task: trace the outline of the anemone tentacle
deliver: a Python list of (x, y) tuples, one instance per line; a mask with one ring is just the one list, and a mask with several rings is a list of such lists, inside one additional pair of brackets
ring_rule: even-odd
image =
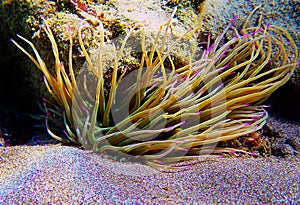
[[(87, 74), (83, 74), (83, 82), (77, 83), (72, 64), (72, 52), (73, 40), (70, 34), (69, 66), (68, 73), (61, 62), (54, 37), (46, 21), (44, 29), (51, 42), (55, 61), (55, 75), (51, 74), (33, 44), (18, 34), (19, 38), (29, 44), (34, 52), (35, 58), (12, 39), (12, 42), (26, 54), (43, 73), (48, 90), (62, 109), (62, 114), (65, 126), (66, 139), (55, 135), (48, 126), (48, 116), (46, 121), (48, 133), (59, 141), (81, 143), (85, 148), (100, 152), (111, 150), (143, 157), (149, 164), (166, 163), (182, 160), (193, 159), (200, 154), (228, 152), (237, 150), (227, 148), (213, 147), (217, 142), (230, 140), (247, 135), (262, 128), (268, 116), (267, 112), (261, 104), (274, 91), (288, 81), (297, 64), (298, 56), (298, 50), (291, 36), (285, 29), (270, 25), (260, 25), (256, 27), (247, 27), (248, 18), (239, 34), (232, 22), (203, 53), (201, 59), (193, 61), (191, 57), (187, 60), (187, 64), (177, 69), (169, 53), (187, 33), (180, 38), (175, 40), (171, 46), (167, 47), (167, 37), (171, 20), (161, 26), (155, 38), (146, 40), (145, 32), (143, 26), (138, 26), (142, 32), (141, 43), (141, 61), (134, 81), (126, 89), (122, 88), (123, 95), (132, 98), (118, 97), (118, 89), (123, 87), (122, 83), (128, 74), (127, 70), (118, 77), (118, 68), (128, 40), (136, 28), (132, 29), (125, 37), (121, 48), (112, 50), (114, 58), (112, 73), (111, 85), (107, 96), (105, 96), (105, 80), (103, 76), (104, 29), (101, 21), (99, 22), (102, 32), (99, 44), (97, 60), (93, 62), (82, 41), (81, 32), (85, 29), (91, 29), (87, 22), (83, 22), (78, 29), (79, 43), (88, 65), (88, 69), (95, 82), (91, 84), (87, 78)], [(231, 29), (236, 33), (235, 37), (222, 45), (221, 42), (224, 36)], [(127, 115), (115, 123), (111, 113), (121, 114), (127, 109)], [(52, 109), (45, 108), (49, 115)], [(288, 50), (285, 45), (290, 45)], [(159, 43), (160, 38), (164, 39)]]

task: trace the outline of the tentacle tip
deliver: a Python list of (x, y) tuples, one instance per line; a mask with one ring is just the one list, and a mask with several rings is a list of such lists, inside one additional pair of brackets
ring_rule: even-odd
[(230, 22), (230, 26), (232, 26), (235, 21), (237, 20), (238, 16), (236, 14)]
[(188, 165), (184, 166), (184, 169), (187, 170), (192, 168), (192, 165)]
[(257, 156), (257, 154), (253, 152), (249, 152), (249, 155), (253, 156)]
[(164, 165), (164, 162), (160, 160), (153, 160), (153, 162), (151, 163), (162, 165)]
[(263, 28), (262, 27), (261, 25), (259, 28), (252, 33), (254, 35), (260, 32), (260, 30), (261, 32)]
[(185, 124), (187, 122), (185, 120), (181, 122), (180, 125), (180, 126)]
[(129, 69), (129, 65), (127, 64), (126, 63), (124, 70), (125, 72)]
[(80, 108), (82, 109), (86, 111), (87, 111), (87, 108), (83, 105), (81, 103)]

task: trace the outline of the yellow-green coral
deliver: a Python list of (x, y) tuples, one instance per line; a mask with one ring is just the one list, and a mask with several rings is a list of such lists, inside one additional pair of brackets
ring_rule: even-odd
[[(60, 141), (80, 143), (87, 149), (91, 149), (96, 152), (113, 151), (119, 154), (123, 153), (144, 160), (150, 164), (168, 163), (195, 158), (212, 153), (231, 152), (236, 150), (215, 147), (217, 142), (229, 140), (246, 135), (262, 128), (267, 118), (267, 112), (261, 104), (268, 96), (289, 79), (295, 67), (298, 56), (298, 51), (293, 40), (285, 30), (271, 25), (246, 28), (246, 25), (239, 33), (231, 23), (217, 38), (213, 43), (208, 42), (208, 46), (198, 60), (187, 59), (188, 65), (176, 68), (170, 54), (172, 46), (166, 48), (166, 41), (171, 20), (161, 26), (157, 35), (154, 39), (146, 39), (142, 27), (141, 48), (141, 59), (139, 69), (132, 71), (134, 75), (125, 71), (118, 74), (120, 60), (124, 57), (127, 41), (136, 28), (132, 29), (126, 36), (119, 48), (115, 47), (112, 52), (111, 79), (109, 89), (109, 94), (105, 95), (104, 63), (103, 56), (105, 42), (102, 22), (98, 22), (102, 29), (96, 62), (92, 61), (90, 55), (86, 50), (80, 33), (89, 28), (88, 22), (83, 22), (78, 29), (79, 43), (87, 62), (87, 69), (75, 77), (72, 64), (72, 38), (70, 38), (69, 63), (68, 71), (64, 66), (59, 57), (59, 52), (52, 32), (45, 21), (45, 30), (51, 42), (55, 59), (55, 75), (51, 74), (33, 44), (21, 36), (17, 36), (30, 45), (35, 54), (36, 59), (17, 43), (12, 40), (35, 64), (44, 74), (47, 87), (59, 106), (64, 109), (60, 114), (57, 105), (51, 108), (45, 107), (48, 114), (46, 123), (49, 134)], [(52, 112), (63, 118), (67, 139), (52, 133), (48, 124)], [(222, 45), (221, 40), (231, 27), (237, 36)], [(181, 38), (176, 38), (173, 45), (181, 41)]]

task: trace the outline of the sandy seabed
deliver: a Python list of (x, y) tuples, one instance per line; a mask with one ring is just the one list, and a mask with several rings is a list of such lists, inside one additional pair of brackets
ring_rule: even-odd
[(288, 159), (271, 157), (272, 158), (209, 158), (205, 161), (200, 162), (183, 171), (171, 172), (163, 172), (142, 164), (118, 162), (112, 160), (102, 155), (79, 149), (75, 147), (57, 146), (17, 146), (13, 147), (0, 147), (0, 204), (134, 204), (300, 204), (300, 177), (299, 156)]

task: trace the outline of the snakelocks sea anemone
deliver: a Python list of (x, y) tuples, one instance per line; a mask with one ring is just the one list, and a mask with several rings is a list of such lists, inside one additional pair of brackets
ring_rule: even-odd
[[(104, 55), (106, 55), (103, 26), (99, 19), (99, 26), (103, 29), (95, 61), (87, 51), (81, 36), (82, 32), (89, 29), (88, 21), (83, 21), (77, 30), (81, 49), (87, 62), (85, 69), (75, 76), (72, 64), (73, 57), (72, 52), (73, 41), (70, 34), (70, 42), (68, 71), (60, 59), (56, 41), (45, 19), (45, 30), (51, 42), (55, 59), (55, 74), (50, 73), (34, 45), (20, 35), (17, 36), (30, 45), (34, 52), (35, 58), (12, 39), (12, 42), (24, 52), (44, 74), (45, 83), (50, 93), (56, 101), (56, 105), (44, 105), (47, 113), (46, 124), (48, 133), (59, 141), (80, 144), (85, 148), (98, 152), (110, 152), (142, 160), (152, 165), (165, 164), (196, 158), (213, 153), (238, 151), (231, 148), (217, 147), (216, 143), (233, 139), (250, 134), (262, 128), (268, 116), (264, 105), (260, 105), (274, 91), (288, 81), (297, 64), (298, 50), (293, 40), (286, 30), (272, 25), (264, 25), (260, 24), (254, 27), (247, 27), (247, 20), (240, 31), (234, 27), (233, 20), (212, 43), (208, 42), (208, 46), (196, 61), (191, 57), (186, 60), (187, 64), (181, 67), (176, 67), (170, 54), (172, 50), (188, 33), (178, 38), (171, 44), (166, 43), (170, 28), (171, 20), (161, 26), (155, 38), (146, 38), (145, 30), (141, 25), (138, 29), (142, 33), (139, 39), (141, 51), (139, 68), (129, 72), (126, 68), (120, 75), (120, 63), (127, 45), (127, 41), (137, 29), (133, 29), (127, 34), (119, 47), (111, 45), (110, 53), (112, 63), (109, 68), (111, 76), (108, 80), (104, 78)], [(65, 137), (57, 135), (51, 131), (48, 120), (54, 120), (53, 113), (63, 120)], [(236, 34), (231, 40), (224, 43), (224, 35), (230, 31)]]

